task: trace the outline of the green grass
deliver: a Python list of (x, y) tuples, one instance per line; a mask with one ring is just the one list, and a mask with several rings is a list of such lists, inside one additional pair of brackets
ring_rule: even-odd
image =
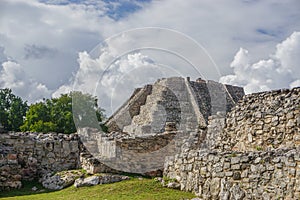
[[(20, 196), (34, 194), (41, 193), (45, 193), (50, 192), (52, 191), (43, 188), (41, 184), (35, 181), (33, 182), (23, 181), (22, 183), (23, 187), (21, 189), (17, 189), (9, 191), (0, 191), (0, 198), (7, 197), (15, 197), (13, 198), (9, 198), (12, 199), (17, 198), (14, 196)], [(32, 187), (35, 187), (33, 186), (39, 187), (38, 188), (43, 190), (39, 192), (35, 192), (31, 191)]]
[(129, 180), (117, 183), (100, 185), (89, 187), (76, 188), (73, 186), (64, 189), (60, 191), (50, 191), (46, 190), (41, 193), (34, 192), (30, 191), (33, 186), (42, 187), (36, 183), (24, 183), (24, 188), (17, 190), (10, 191), (6, 192), (1, 192), (0, 195), (1, 200), (8, 199), (20, 199), (41, 200), (48, 199), (69, 200), (98, 199), (105, 200), (103, 199), (112, 200), (159, 200), (164, 199), (168, 200), (185, 199), (191, 199), (195, 197), (192, 193), (171, 189), (166, 188), (162, 187), (160, 183), (156, 182), (152, 179), (143, 178), (141, 181), (137, 178), (132, 178)]

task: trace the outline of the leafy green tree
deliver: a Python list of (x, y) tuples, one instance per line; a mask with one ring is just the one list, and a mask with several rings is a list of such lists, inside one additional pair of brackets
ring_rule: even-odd
[[(25, 123), (21, 128), (22, 131), (48, 132), (72, 133), (76, 132), (76, 128), (74, 120), (78, 119), (75, 114), (73, 115), (74, 110), (79, 110), (73, 108), (74, 102), (71, 101), (77, 99), (81, 103), (79, 107), (83, 113), (81, 113), (83, 121), (75, 121), (88, 126), (92, 124), (90, 120), (85, 121), (87, 113), (96, 115), (97, 119), (95, 123), (98, 124), (102, 121), (104, 116), (102, 111), (98, 106), (96, 98), (88, 94), (83, 94), (80, 92), (72, 92), (69, 94), (64, 94), (57, 98), (48, 99), (38, 103), (31, 105), (26, 115)], [(77, 97), (72, 99), (75, 95)], [(78, 108), (77, 105), (76, 103), (76, 108)]]
[[(25, 123), (19, 128), (23, 131), (43, 132), (44, 123), (49, 122), (51, 121), (50, 110), (51, 110), (50, 101), (48, 100), (46, 101), (37, 103), (30, 106), (28, 111), (26, 114)], [(50, 130), (53, 131), (57, 131), (55, 130)]]
[(52, 121), (56, 126), (57, 127), (56, 131), (59, 132), (69, 133), (76, 132), (76, 128), (74, 123), (72, 111), (72, 98), (71, 94), (62, 94), (60, 98), (56, 98), (52, 99), (51, 104), (51, 113), (50, 113)]
[(57, 130), (57, 126), (52, 122), (44, 122), (41, 120), (40, 120), (36, 122), (30, 126), (30, 131), (37, 132), (46, 132), (44, 133), (51, 132), (55, 132), (53, 131)]
[(103, 109), (99, 108), (98, 103), (98, 98), (94, 97), (89, 94), (83, 94), (80, 92), (74, 92), (72, 93), (73, 101), (73, 112), (74, 120), (76, 124), (79, 128), (86, 127), (99, 128), (100, 126), (102, 130), (106, 132), (107, 131), (107, 127), (106, 127), (101, 123), (104, 119), (105, 118)]
[(5, 130), (10, 131), (20, 131), (20, 127), (23, 123), (26, 112), (28, 108), (27, 101), (23, 102), (23, 100), (19, 97), (13, 94), (11, 89), (10, 89), (4, 88), (6, 89), (0, 89), (0, 123), (4, 128)]

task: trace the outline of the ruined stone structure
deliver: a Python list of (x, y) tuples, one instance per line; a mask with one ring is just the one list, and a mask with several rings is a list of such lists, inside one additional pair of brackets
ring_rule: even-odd
[(244, 96), (243, 89), (239, 87), (224, 85), (211, 81), (206, 81), (199, 79), (195, 81), (176, 77), (159, 80), (155, 83), (136, 90), (130, 98), (106, 123), (111, 133), (105, 134), (94, 128), (83, 128), (78, 131), (78, 135), (23, 133), (0, 133), (0, 190), (10, 188), (19, 188), (21, 184), (20, 180), (36, 178), (50, 172), (82, 167), (90, 173), (126, 171), (153, 175), (157, 175), (157, 170), (164, 170), (164, 176), (176, 180), (181, 190), (192, 191), (201, 198), (208, 199), (300, 199), (300, 88), (287, 89), (257, 93)]
[(165, 131), (166, 123), (171, 122), (176, 124), (176, 129), (188, 133), (200, 130), (199, 129), (207, 126), (208, 115), (209, 116), (221, 111), (225, 112), (229, 111), (236, 102), (243, 97), (244, 93), (243, 88), (228, 85), (224, 85), (213, 81), (206, 81), (199, 79), (196, 81), (192, 81), (188, 78), (173, 77), (159, 80), (152, 85), (146, 85), (144, 88), (136, 89), (131, 97), (106, 123), (110, 131), (122, 131), (132, 135), (142, 135), (154, 133), (161, 133)]
[(296, 88), (289, 90), (280, 90), (258, 93), (245, 96), (233, 109), (225, 118), (221, 115), (217, 115), (209, 117), (209, 124), (205, 134), (206, 138), (203, 142), (198, 144), (192, 141), (197, 141), (200, 135), (196, 135), (191, 139), (186, 141), (186, 144), (182, 146), (182, 152), (173, 157), (169, 157), (166, 162), (164, 174), (168, 177), (177, 179), (181, 186), (182, 190), (192, 191), (204, 199), (300, 199), (300, 148), (299, 144), (300, 130), (300, 88)]
[(79, 133), (83, 142), (91, 154), (96, 155), (99, 160), (114, 169), (138, 173), (146, 173), (158, 170), (163, 170), (165, 157), (174, 155), (180, 152), (184, 140), (189, 138), (190, 134), (197, 133), (207, 127), (208, 117), (212, 114), (219, 112), (226, 113), (244, 94), (243, 88), (225, 85), (212, 81), (206, 81), (199, 79), (196, 81), (192, 81), (188, 78), (173, 77), (159, 80), (152, 85), (147, 85), (143, 88), (137, 89), (128, 101), (108, 120), (106, 124), (111, 132), (111, 134), (101, 134), (98, 130), (86, 129), (80, 130)]
[[(91, 128), (85, 128), (78, 131), (81, 141), (76, 133), (68, 136), (61, 134), (13, 133), (0, 135), (1, 174), (0, 185), (2, 189), (9, 187), (20, 187), (20, 180), (39, 178), (51, 172), (82, 167), (91, 173), (104, 172), (114, 172), (123, 171), (147, 174), (151, 174), (155, 171), (154, 175), (163, 170), (165, 156), (171, 156), (180, 151), (183, 138), (189, 138), (191, 134), (195, 134), (207, 126), (208, 116), (219, 111), (229, 111), (236, 101), (243, 96), (243, 89), (238, 87), (224, 85), (211, 81), (206, 81), (199, 79), (195, 81), (178, 77), (159, 80), (152, 85), (147, 85), (140, 89), (136, 89), (130, 99), (108, 120), (107, 124), (112, 132), (107, 135)], [(81, 146), (82, 141), (85, 147)]]

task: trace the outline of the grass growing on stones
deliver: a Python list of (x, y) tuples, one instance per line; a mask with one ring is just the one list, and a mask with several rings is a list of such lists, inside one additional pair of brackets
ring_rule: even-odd
[(0, 192), (0, 198), (7, 199), (27, 199), (34, 200), (55, 199), (62, 200), (66, 199), (75, 200), (88, 199), (115, 200), (119, 199), (126, 200), (159, 200), (164, 199), (168, 200), (185, 199), (191, 199), (195, 196), (191, 193), (162, 187), (160, 183), (156, 182), (152, 179), (143, 178), (141, 179), (135, 178), (131, 178), (131, 180), (110, 184), (99, 185), (90, 187), (86, 187), (76, 188), (73, 186), (67, 188), (60, 191), (48, 191), (46, 190), (41, 193), (32, 192), (31, 189), (34, 185), (41, 189), (41, 187), (35, 183), (25, 183), (25, 187), (20, 190), (15, 190), (7, 192)]

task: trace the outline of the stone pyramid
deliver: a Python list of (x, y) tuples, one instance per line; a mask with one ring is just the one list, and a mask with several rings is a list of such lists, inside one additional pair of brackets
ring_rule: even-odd
[(131, 135), (141, 135), (165, 132), (167, 124), (173, 123), (176, 128), (176, 130), (184, 132), (194, 132), (201, 128), (206, 127), (208, 118), (209, 116), (218, 112), (226, 113), (244, 94), (243, 88), (234, 86), (226, 85), (212, 81), (206, 81), (198, 78), (197, 81), (191, 81), (190, 78), (175, 77), (158, 79), (153, 85), (147, 85), (142, 88), (137, 88), (128, 101), (123, 104), (123, 106), (111, 116), (105, 124), (109, 127), (109, 131), (120, 131), (125, 132)]

